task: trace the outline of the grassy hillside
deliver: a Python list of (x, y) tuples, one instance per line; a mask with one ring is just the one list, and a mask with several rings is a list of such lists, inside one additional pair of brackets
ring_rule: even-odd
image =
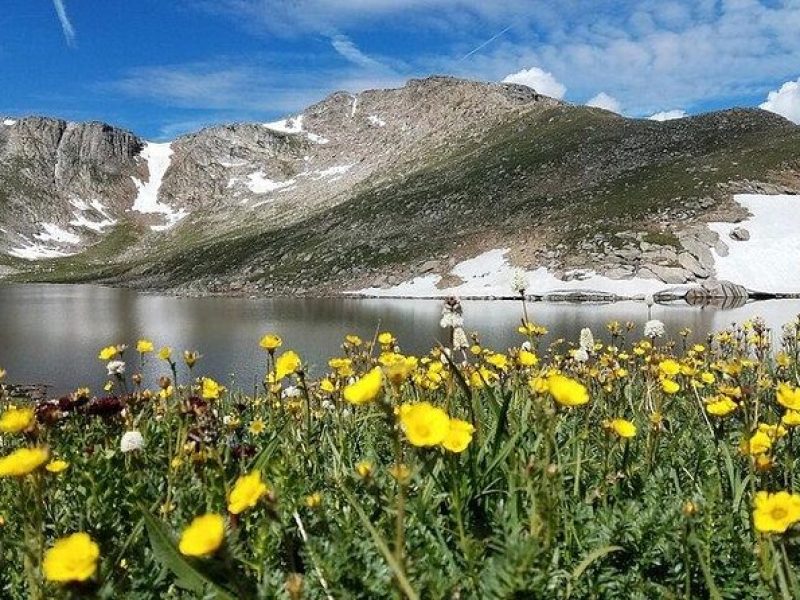
[[(800, 173), (800, 128), (777, 116), (758, 110), (733, 110), (663, 123), (628, 119), (604, 111), (585, 107), (559, 106), (542, 112), (524, 113), (489, 131), (484, 138), (464, 143), (455, 140), (451, 152), (430, 157), (417, 170), (379, 186), (364, 186), (347, 201), (285, 228), (261, 229), (256, 226), (215, 237), (180, 236), (180, 241), (108, 270), (108, 265), (90, 267), (83, 261), (74, 276), (172, 288), (195, 282), (234, 281), (272, 292), (341, 290), (341, 282), (368, 284), (382, 272), (409, 276), (420, 261), (447, 255), (461, 257), (501, 244), (530, 252), (534, 261), (545, 248), (556, 248), (576, 264), (590, 262), (586, 244), (614, 243), (618, 233), (645, 232), (652, 243), (671, 244), (676, 229), (731, 209), (731, 182), (778, 181), (784, 172)], [(62, 280), (70, 280), (72, 270), (65, 261), (51, 261)]]

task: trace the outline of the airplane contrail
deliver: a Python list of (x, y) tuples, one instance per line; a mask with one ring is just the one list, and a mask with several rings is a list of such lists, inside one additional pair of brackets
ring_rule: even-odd
[(67, 43), (69, 47), (74, 47), (76, 34), (74, 29), (68, 17), (63, 0), (52, 0)]
[(503, 35), (509, 30), (511, 29), (513, 25), (510, 25), (492, 37), (469, 52), (462, 57), (458, 62), (460, 62), (464, 60), (480, 50), (497, 39)]

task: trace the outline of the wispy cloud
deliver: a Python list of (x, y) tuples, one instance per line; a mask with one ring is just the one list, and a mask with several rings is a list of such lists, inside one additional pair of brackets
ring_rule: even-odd
[[(646, 116), (676, 105), (692, 109), (709, 104), (719, 106), (762, 98), (780, 82), (796, 78), (800, 55), (800, 2), (796, 0), (623, 0), (611, 3), (594, 3), (589, 11), (584, 2), (558, 0), (489, 2), (474, 0), (215, 0), (214, 7), (249, 27), (259, 27), (273, 35), (298, 36), (314, 33), (330, 37), (332, 32), (344, 32), (353, 39), (379, 27), (410, 43), (397, 43), (392, 58), (403, 58), (415, 73), (441, 72), (488, 80), (500, 80), (512, 73), (536, 67), (548, 72), (569, 89), (568, 98), (579, 102), (604, 90), (619, 100), (630, 114)], [(442, 42), (426, 54), (418, 51), (414, 42), (421, 33), (435, 33)], [(499, 31), (511, 22), (513, 29), (476, 53), (472, 51), (486, 42), (486, 31)]]
[(67, 45), (74, 48), (76, 44), (76, 32), (70, 21), (66, 11), (64, 0), (53, 0), (53, 4), (57, 14)]

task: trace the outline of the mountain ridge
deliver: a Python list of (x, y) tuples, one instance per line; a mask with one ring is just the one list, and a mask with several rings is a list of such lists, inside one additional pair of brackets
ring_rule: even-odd
[[(756, 109), (732, 109), (665, 122), (631, 119), (602, 110), (562, 103), (517, 84), (487, 84), (448, 77), (431, 77), (394, 89), (332, 94), (297, 115), (271, 123), (231, 123), (204, 128), (169, 141), (170, 157), (154, 199), (165, 212), (144, 214), (132, 210), (153, 166), (141, 157), (152, 144), (125, 130), (96, 123), (78, 138), (82, 143), (63, 159), (53, 161), (47, 138), (29, 152), (9, 151), (7, 126), (0, 125), (0, 201), (17, 208), (0, 216), (0, 269), (16, 280), (97, 281), (185, 293), (321, 293), (392, 284), (433, 267), (445, 274), (452, 263), (491, 248), (509, 247), (513, 261), (525, 267), (542, 265), (564, 276), (577, 269), (592, 269), (618, 277), (656, 277), (665, 281), (700, 281), (714, 276), (696, 243), (709, 248), (718, 242), (699, 232), (707, 221), (733, 221), (747, 216), (731, 195), (746, 191), (798, 192), (800, 128), (779, 116)], [(11, 253), (23, 243), (71, 256), (44, 256), (30, 263)], [(60, 201), (25, 221), (24, 207), (32, 192), (41, 205), (51, 193)], [(61, 163), (75, 176), (56, 184)], [(81, 222), (114, 224), (93, 232)], [(47, 168), (30, 168), (31, 153)], [(684, 258), (687, 234), (693, 259)], [(42, 175), (52, 168), (52, 184)], [(363, 227), (374, 239), (357, 233)]]

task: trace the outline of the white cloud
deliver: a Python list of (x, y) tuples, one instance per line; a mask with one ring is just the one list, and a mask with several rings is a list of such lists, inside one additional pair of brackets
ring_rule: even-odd
[(63, 0), (52, 0), (67, 43), (71, 47), (75, 46), (76, 33), (68, 17)]
[(331, 38), (331, 43), (336, 52), (349, 61), (354, 64), (366, 68), (385, 68), (381, 62), (363, 53), (352, 41), (349, 37), (341, 34), (337, 34)]
[(534, 89), (539, 93), (559, 99), (563, 98), (567, 88), (554, 77), (552, 73), (543, 70), (537, 67), (532, 67), (509, 75), (504, 78), (502, 82), (511, 83), (515, 83), (525, 85)]
[(684, 118), (688, 115), (685, 110), (679, 109), (674, 109), (665, 111), (657, 112), (649, 116), (648, 119), (656, 121), (665, 121)]
[(776, 113), (785, 117), (795, 123), (800, 124), (800, 79), (784, 83), (779, 90), (769, 92), (767, 100), (759, 106), (761, 108)]
[(620, 114), (621, 112), (621, 104), (617, 99), (604, 92), (600, 92), (589, 100), (586, 104), (587, 106), (599, 108)]

